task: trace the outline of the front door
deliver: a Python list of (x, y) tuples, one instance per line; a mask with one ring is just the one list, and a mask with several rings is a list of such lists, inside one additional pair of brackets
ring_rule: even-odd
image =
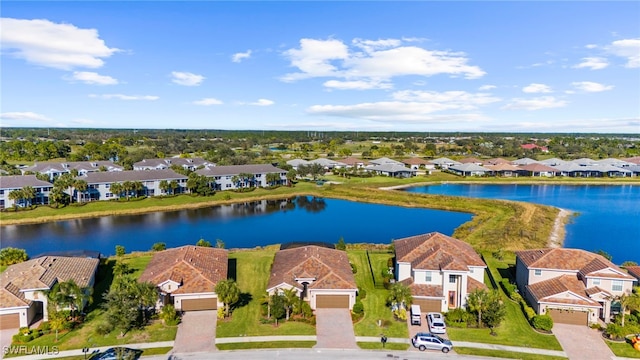
[(451, 308), (456, 308), (456, 291), (449, 291), (448, 296), (449, 301), (448, 302), (448, 307)]

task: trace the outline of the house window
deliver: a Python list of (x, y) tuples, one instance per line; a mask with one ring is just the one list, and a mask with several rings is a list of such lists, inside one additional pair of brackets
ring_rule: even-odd
[(430, 272), (426, 272), (425, 275), (425, 282), (429, 283), (432, 282), (432, 273)]
[(541, 276), (541, 269), (535, 269), (534, 271), (534, 275), (537, 276)]
[(594, 287), (596, 285), (600, 285), (600, 279), (593, 279), (593, 283)]
[(612, 291), (622, 291), (623, 289), (623, 284), (622, 280), (613, 280), (612, 283)]
[(449, 283), (456, 283), (456, 275), (449, 275)]

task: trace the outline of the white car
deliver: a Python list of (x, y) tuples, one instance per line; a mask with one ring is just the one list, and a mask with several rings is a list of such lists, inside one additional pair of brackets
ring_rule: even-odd
[(429, 312), (427, 315), (428, 324), (430, 332), (436, 334), (442, 334), (446, 333), (446, 326), (443, 315), (437, 312)]

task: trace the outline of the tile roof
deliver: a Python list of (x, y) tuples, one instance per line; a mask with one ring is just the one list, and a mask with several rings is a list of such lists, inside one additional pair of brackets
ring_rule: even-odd
[(270, 164), (250, 164), (248, 165), (239, 165), (219, 166), (197, 170), (196, 173), (207, 176), (216, 176), (237, 175), (243, 173), (257, 174), (266, 173), (282, 173), (287, 171), (278, 168)]
[(595, 287), (587, 288), (585, 291), (587, 295), (591, 296), (598, 293), (604, 293), (609, 296), (613, 295), (611, 293), (597, 286), (593, 286)]
[(412, 269), (437, 270), (442, 269), (468, 271), (470, 266), (477, 266), (486, 267), (486, 265), (472, 247), (468, 243), (442, 234), (437, 232), (433, 232), (401, 239), (395, 240), (394, 243), (397, 261), (411, 263)]
[(405, 159), (402, 161), (404, 164), (413, 165), (423, 165), (432, 164), (431, 162), (421, 158), (415, 157), (411, 158)]
[(0, 276), (0, 307), (24, 306), (30, 304), (30, 301), (24, 298), (24, 293), (19, 290), (36, 289), (49, 289), (57, 282), (61, 282), (74, 280), (76, 284), (82, 288), (87, 287), (97, 271), (100, 259), (90, 258), (51, 256), (44, 256), (9, 266)]
[(217, 282), (227, 279), (228, 263), (228, 252), (223, 249), (188, 245), (177, 248), (169, 249), (155, 253), (152, 259), (138, 280), (142, 282), (151, 282), (158, 285), (169, 280), (182, 284), (173, 294), (182, 294), (214, 292)]
[[(535, 283), (527, 286), (530, 292), (538, 302), (542, 301), (549, 302), (567, 303), (583, 305), (600, 306), (598, 302), (588, 297), (584, 283), (578, 279), (575, 275), (563, 275), (551, 279)], [(557, 296), (566, 292), (570, 292), (578, 296), (582, 297), (582, 299), (574, 298), (562, 298)]]
[(516, 256), (529, 268), (549, 269), (572, 270), (578, 272), (584, 276), (612, 277), (615, 278), (632, 279), (629, 275), (624, 274), (624, 271), (600, 255), (579, 249), (559, 248), (547, 248), (545, 249), (536, 249), (532, 250), (516, 251)]
[(416, 173), (416, 171), (411, 169), (404, 166), (404, 164), (398, 165), (397, 164), (385, 163), (386, 164), (374, 165), (369, 165), (364, 168), (367, 170), (386, 172), (393, 173), (401, 172), (405, 173), (407, 172), (412, 173)]
[(36, 178), (36, 175), (16, 175), (12, 176), (0, 176), (0, 189), (20, 189), (25, 186), (40, 187), (51, 187), (54, 185), (46, 181), (43, 181)]
[(346, 158), (337, 160), (343, 163), (348, 165), (353, 166), (360, 164), (368, 164), (368, 161), (366, 160), (354, 157), (348, 157)]
[(624, 268), (628, 271), (629, 275), (630, 274), (640, 280), (640, 266), (628, 266)]
[(511, 164), (511, 161), (501, 158), (494, 158), (484, 161), (484, 165), (494, 165), (507, 164)]
[(316, 280), (308, 285), (308, 289), (358, 289), (346, 253), (347, 252), (311, 245), (278, 251), (275, 256), (267, 289), (273, 288), (283, 283), (302, 289), (302, 286), (294, 279), (299, 278), (315, 278)]
[(368, 161), (372, 164), (377, 165), (390, 165), (388, 164), (403, 166), (405, 165), (401, 162), (385, 157), (380, 157), (382, 158), (375, 159)]
[(203, 159), (198, 157), (194, 158), (183, 158), (177, 157), (175, 158), (166, 158), (148, 159), (144, 159), (140, 161), (133, 164), (134, 167), (155, 167), (162, 166), (171, 167), (172, 165), (197, 167), (202, 166), (214, 166), (214, 164)]
[(519, 166), (520, 170), (523, 170), (531, 172), (550, 172), (554, 173), (558, 170), (557, 169), (540, 163), (530, 163), (525, 165)]
[(411, 292), (412, 296), (425, 297), (443, 297), (443, 289), (441, 285), (416, 284), (413, 281), (411, 277), (399, 282), (407, 286), (408, 286)]
[(487, 285), (481, 282), (480, 282), (469, 276), (467, 278), (467, 293), (470, 293), (476, 290), (486, 290), (488, 289)]
[(108, 172), (97, 172), (87, 173), (86, 175), (77, 177), (76, 179), (85, 180), (88, 184), (121, 182), (128, 181), (145, 181), (168, 180), (175, 180), (186, 179), (189, 177), (177, 173), (170, 169), (164, 169), (162, 170), (128, 171)]
[(450, 166), (449, 169), (456, 171), (469, 172), (481, 172), (483, 173), (488, 171), (489, 170), (485, 168), (474, 163), (464, 163), (466, 164)]

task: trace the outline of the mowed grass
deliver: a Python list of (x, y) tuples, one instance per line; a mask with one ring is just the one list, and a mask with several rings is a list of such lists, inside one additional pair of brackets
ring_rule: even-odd
[(464, 355), (486, 356), (491, 357), (507, 358), (511, 359), (532, 360), (564, 360), (568, 358), (564, 357), (552, 356), (547, 355), (505, 351), (499, 350), (481, 349), (473, 348), (459, 347), (455, 347), (454, 350), (457, 354)]
[[(471, 328), (463, 329), (450, 327), (446, 330), (450, 338), (455, 341), (465, 341), (506, 345), (557, 350), (562, 350), (561, 346), (553, 335), (540, 334), (532, 329), (521, 310), (520, 305), (508, 298), (501, 288), (499, 288), (503, 301), (506, 306), (506, 316), (502, 323), (495, 330), (498, 335), (492, 336), (488, 328)], [(489, 253), (485, 252), (483, 255), (491, 273), (497, 283), (510, 271), (509, 266), (515, 263), (515, 254), (506, 252), (503, 260), (496, 259)], [(491, 281), (486, 284), (491, 287)]]
[(378, 342), (357, 342), (358, 347), (362, 349), (371, 350), (397, 350), (404, 351), (409, 349), (409, 344), (391, 343), (387, 343), (383, 348), (382, 343)]
[(260, 323), (261, 315), (261, 308), (260, 299), (266, 292), (266, 287), (269, 279), (271, 266), (276, 252), (279, 248), (279, 244), (262, 249), (229, 252), (229, 270), (230, 276), (235, 278), (247, 303), (234, 309), (230, 319), (218, 320), (216, 333), (217, 337), (261, 336), (276, 335), (315, 335), (315, 327), (307, 323), (281, 320), (278, 326)]
[(640, 358), (640, 351), (634, 349), (629, 343), (625, 343), (613, 342), (604, 340), (605, 342), (616, 356), (620, 357), (633, 358)]
[[(386, 304), (388, 294), (388, 290), (375, 287), (372, 278), (372, 273), (370, 269), (365, 250), (347, 250), (349, 261), (353, 263), (357, 269), (355, 276), (356, 282), (359, 288), (366, 290), (366, 296), (362, 301), (364, 308), (364, 317), (354, 325), (354, 331), (356, 336), (379, 336), (383, 334), (389, 337), (408, 338), (409, 334), (406, 322), (395, 320), (390, 309)], [(382, 271), (388, 269), (387, 265), (388, 259), (394, 255), (388, 252), (378, 252), (370, 251), (369, 253), (375, 278), (377, 282), (382, 283)], [(383, 323), (382, 327), (377, 324), (380, 319)]]

